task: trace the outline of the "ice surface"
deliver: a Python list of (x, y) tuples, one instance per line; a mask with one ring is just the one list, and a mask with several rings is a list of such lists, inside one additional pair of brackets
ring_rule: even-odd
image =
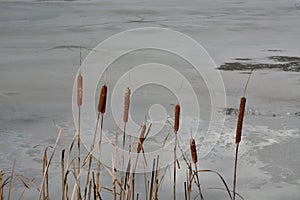
[[(17, 172), (33, 178), (41, 174), (41, 160), (44, 147), (54, 144), (57, 126), (64, 129), (64, 139), (59, 147), (60, 151), (71, 139), (74, 132), (71, 100), (73, 83), (78, 69), (80, 45), (84, 56), (100, 42), (114, 34), (133, 28), (154, 26), (173, 29), (187, 34), (204, 46), (218, 67), (227, 62), (244, 62), (263, 63), (270, 62), (268, 56), (290, 56), (300, 57), (299, 47), (300, 35), (300, 12), (295, 6), (296, 1), (288, 0), (242, 1), (238, 0), (222, 1), (218, 0), (208, 1), (141, 1), (133, 0), (124, 2), (116, 1), (37, 1), (28, 0), (8, 1), (0, 0), (0, 168), (8, 171), (14, 159), (17, 159)], [(266, 69), (254, 71), (247, 92), (247, 113), (245, 117), (245, 127), (243, 133), (238, 170), (238, 192), (246, 199), (281, 199), (298, 200), (300, 195), (299, 158), (300, 133), (299, 129), (300, 95), (299, 91), (300, 81), (299, 72), (283, 71)], [(219, 139), (211, 152), (201, 160), (198, 167), (214, 169), (222, 173), (231, 186), (234, 149), (234, 140), (236, 121), (236, 111), (248, 74), (238, 71), (221, 71), (227, 93), (227, 108), (219, 108), (219, 112), (228, 113), (223, 131), (218, 134)], [(215, 176), (203, 175), (203, 182), (207, 199), (223, 199), (224, 193), (220, 191), (207, 189), (218, 186), (219, 182)], [(55, 156), (50, 180), (55, 183), (59, 179), (59, 155)], [(167, 171), (166, 180), (160, 192), (160, 197), (170, 199), (169, 189), (172, 184)], [(53, 199), (61, 197), (59, 184), (52, 184)], [(190, 134), (189, 129), (181, 133), (182, 142), (187, 144)], [(25, 199), (36, 198), (36, 191), (32, 189), (25, 193)], [(162, 139), (153, 137), (149, 141), (148, 149)], [(104, 177), (106, 186), (110, 187), (111, 183), (110, 177)], [(140, 92), (136, 98), (141, 97), (146, 98), (149, 93)], [(136, 103), (140, 108), (150, 102)], [(191, 82), (197, 85), (197, 77), (192, 77)], [(129, 59), (124, 61), (124, 65), (133, 61)], [(179, 180), (186, 178), (184, 172)], [(198, 148), (201, 155), (201, 141)], [(111, 194), (105, 194), (109, 200)], [(108, 133), (115, 130), (104, 130)], [(199, 86), (199, 90), (207, 88)], [(174, 112), (167, 109), (168, 114)], [(136, 188), (142, 192), (144, 188)], [(205, 119), (202, 124), (207, 125)]]

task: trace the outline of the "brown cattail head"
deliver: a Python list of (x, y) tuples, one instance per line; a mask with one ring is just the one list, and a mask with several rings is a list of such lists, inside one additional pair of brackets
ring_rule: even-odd
[(130, 100), (130, 90), (128, 86), (125, 91), (124, 100), (124, 108), (123, 119), (124, 123), (127, 123), (128, 121), (129, 112)]
[(98, 112), (102, 114), (104, 114), (106, 110), (106, 104), (107, 90), (107, 86), (105, 85), (103, 85), (101, 89), (100, 94), (98, 106)]
[(79, 108), (82, 104), (82, 92), (83, 78), (80, 72), (79, 73), (79, 74), (77, 78), (77, 104)]
[(179, 125), (180, 111), (180, 107), (178, 104), (175, 106), (174, 115), (174, 130), (177, 132), (179, 129)]
[(245, 108), (246, 98), (244, 97), (242, 97), (240, 101), (240, 106), (239, 110), (238, 119), (236, 133), (236, 144), (239, 144), (241, 140), (242, 129), (243, 121), (244, 114)]
[(143, 143), (145, 139), (146, 125), (144, 125), (146, 124), (142, 125), (141, 130), (141, 132), (138, 145), (137, 149), (137, 153), (140, 153), (141, 149), (142, 149)]
[(195, 141), (192, 137), (190, 140), (190, 147), (191, 155), (193, 163), (197, 163), (197, 154)]

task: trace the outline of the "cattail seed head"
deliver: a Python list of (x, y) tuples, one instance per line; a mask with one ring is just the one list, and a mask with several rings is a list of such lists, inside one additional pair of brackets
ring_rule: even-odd
[(179, 129), (179, 125), (180, 111), (180, 107), (178, 104), (175, 106), (174, 115), (174, 130), (177, 132)]
[(137, 149), (137, 153), (141, 153), (140, 152), (142, 148), (143, 143), (145, 139), (146, 125), (144, 125), (146, 124), (142, 125), (141, 130), (141, 132), (139, 140)]
[(107, 90), (107, 86), (105, 85), (103, 85), (101, 89), (100, 94), (98, 106), (98, 112), (102, 114), (104, 114), (106, 110), (106, 104)]
[(124, 100), (124, 108), (123, 119), (124, 123), (127, 123), (128, 121), (129, 112), (130, 100), (130, 89), (128, 86), (125, 91)]
[(242, 129), (243, 121), (244, 114), (245, 108), (246, 98), (244, 97), (242, 97), (240, 101), (240, 106), (239, 110), (238, 119), (236, 133), (236, 144), (239, 144), (241, 140)]
[(80, 72), (77, 78), (77, 104), (79, 108), (82, 104), (82, 92), (83, 78), (81, 74)]
[(191, 155), (193, 163), (195, 163), (196, 165), (197, 161), (197, 154), (195, 141), (192, 137), (190, 140), (190, 147)]

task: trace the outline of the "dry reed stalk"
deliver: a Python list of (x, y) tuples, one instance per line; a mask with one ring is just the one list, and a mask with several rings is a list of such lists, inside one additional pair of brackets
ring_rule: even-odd
[[(90, 155), (89, 160), (88, 170), (86, 182), (85, 186), (84, 195), (84, 199), (86, 199), (87, 192), (89, 180), (90, 180), (90, 176), (92, 161), (93, 157), (94, 156)], [(91, 145), (89, 154), (91, 154), (91, 152), (93, 152), (96, 139), (96, 136), (98, 128), (99, 120), (100, 116), (100, 112), (98, 112), (97, 116), (96, 125), (93, 138), (93, 141)]]
[(65, 170), (65, 165), (64, 167), (65, 163), (65, 149), (62, 150), (61, 159), (61, 169), (62, 185), (62, 200), (64, 200), (65, 196), (65, 189), (64, 180), (65, 176), (64, 178)]
[(2, 176), (2, 171), (0, 168), (0, 200), (3, 200), (3, 189)]
[(218, 175), (218, 176), (221, 180), (223, 183), (225, 187), (224, 191), (225, 190), (226, 190), (231, 200), (232, 198), (232, 197), (228, 186), (225, 180), (220, 173), (217, 172), (212, 170), (199, 170), (195, 172), (198, 173), (213, 173), (217, 175)]
[(235, 155), (234, 168), (234, 172), (233, 189), (233, 200), (235, 200), (236, 184), (236, 176), (237, 168), (238, 152), (239, 144), (241, 140), (242, 129), (243, 123), (244, 113), (245, 109), (246, 99), (247, 98), (243, 97), (240, 100), (240, 105), (238, 119), (236, 133), (236, 150)]
[(184, 188), (185, 200), (187, 200), (187, 182), (184, 182)]
[(90, 200), (91, 196), (91, 190), (92, 184), (92, 180), (90, 180), (89, 183), (88, 196), (88, 200)]
[[(78, 174), (79, 174), (81, 162), (80, 159), (81, 150), (80, 149), (80, 141), (81, 143), (80, 134), (80, 122), (81, 112), (82, 98), (83, 88), (82, 90), (83, 82), (83, 78), (81, 74), (81, 72), (80, 70), (77, 79), (77, 97), (78, 115), (78, 125), (77, 129), (78, 135), (77, 143), (78, 159)], [(78, 178), (79, 185), (77, 197), (78, 199), (78, 200), (82, 199), (80, 197), (80, 177), (78, 177), (79, 179)], [(79, 56), (81, 57), (81, 55)], [(81, 58), (80, 59), (81, 62)], [(80, 64), (81, 66), (81, 63)]]
[(144, 176), (144, 181), (145, 191), (145, 195), (146, 199), (144, 200), (148, 200), (148, 192), (147, 179), (146, 170), (145, 161), (143, 164), (144, 170), (144, 174), (143, 172)]
[(16, 160), (14, 160), (12, 167), (10, 179), (9, 186), (8, 196), (8, 200), (10, 200), (11, 192), (13, 184), (14, 171), (15, 169)]
[(54, 145), (53, 150), (49, 159), (43, 175), (42, 180), (42, 181), (39, 194), (38, 200), (42, 199), (41, 198), (42, 193), (42, 189), (44, 185), (45, 177), (48, 172), (48, 169), (50, 164), (52, 160), (58, 144), (59, 143), (62, 131), (61, 127), (58, 133), (58, 137), (57, 135), (56, 141)]
[(154, 158), (153, 163), (152, 171), (151, 180), (150, 187), (149, 196), (150, 194), (149, 199), (150, 200), (152, 200), (153, 192), (153, 187), (155, 172), (155, 165), (156, 161)]
[[(43, 164), (42, 171), (43, 169), (42, 174), (44, 174), (45, 170), (47, 164), (45, 158), (45, 153), (44, 151), (43, 163), (42, 161)], [(42, 189), (43, 191), (43, 200), (47, 199), (46, 198), (45, 186), (44, 185)], [(47, 146), (46, 149), (48, 148)]]
[(141, 127), (141, 133), (139, 139), (137, 150), (138, 155), (143, 148), (143, 143), (145, 139), (146, 126), (144, 123)]
[[(46, 174), (45, 181), (46, 195), (46, 199), (50, 198), (49, 197), (49, 176), (48, 169)], [(44, 158), (45, 166), (47, 166), (48, 162), (47, 153), (47, 149), (48, 149), (47, 147), (44, 153)]]

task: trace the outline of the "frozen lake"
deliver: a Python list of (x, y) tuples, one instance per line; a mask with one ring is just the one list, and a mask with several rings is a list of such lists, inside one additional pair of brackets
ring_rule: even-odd
[[(38, 177), (41, 172), (43, 149), (55, 142), (57, 126), (64, 129), (64, 137), (58, 151), (65, 147), (67, 132), (72, 135), (74, 131), (72, 108), (72, 89), (79, 65), (79, 47), (82, 46), (83, 58), (102, 41), (113, 35), (132, 28), (158, 27), (176, 30), (193, 38), (205, 48), (213, 60), (222, 76), (226, 91), (227, 105), (217, 111), (226, 115), (225, 124), (212, 151), (199, 161), (199, 168), (219, 170), (231, 187), (233, 172), (234, 138), (239, 100), (243, 93), (249, 70), (254, 69), (247, 91), (247, 103), (238, 169), (238, 191), (246, 200), (267, 199), (280, 199), (299, 200), (300, 196), (300, 73), (300, 11), (296, 8), (294, 0), (280, 0), (248, 1), (234, 0), (222, 1), (218, 0), (206, 1), (202, 0), (185, 2), (167, 0), (157, 1), (143, 1), (131, 0), (126, 2), (110, 1), (33, 1), (29, 0), (19, 1), (0, 1), (0, 168), (8, 172), (15, 158), (17, 159), (16, 172), (31, 178)], [(143, 64), (143, 62), (154, 62), (154, 58), (176, 68), (182, 67), (193, 86), (198, 89), (205, 99), (210, 99), (206, 88), (201, 86), (203, 80), (194, 76), (183, 63), (171, 56), (150, 51), (145, 51), (124, 57), (121, 63), (115, 63), (111, 71), (121, 74), (117, 67)], [(149, 86), (133, 94), (133, 114), (137, 123), (143, 119), (144, 107), (149, 107), (153, 99), (167, 107), (167, 114), (172, 117), (173, 113), (170, 105), (176, 103), (172, 96), (159, 88)], [(204, 192), (206, 199), (224, 199), (224, 192), (211, 189), (220, 186), (219, 179), (210, 175), (203, 175)], [(52, 184), (60, 180), (59, 151), (50, 169)], [(160, 198), (171, 199), (171, 180), (168, 174), (159, 194)], [(53, 184), (50, 191), (53, 199), (60, 198), (60, 184)], [(24, 199), (31, 199), (37, 196), (36, 190), (31, 189), (24, 194)], [(182, 135), (183, 140), (188, 141), (190, 134), (187, 129)], [(108, 85), (114, 81), (115, 76), (108, 72)], [(179, 199), (183, 198), (182, 184), (178, 185)], [(114, 125), (108, 122), (105, 131), (109, 132)], [(161, 139), (154, 136), (149, 140), (154, 144)], [(111, 187), (110, 177), (103, 177), (107, 181), (104, 185)], [(180, 180), (185, 180), (185, 173), (181, 172)], [(203, 124), (207, 124), (208, 119), (204, 115)], [(143, 78), (153, 74), (139, 74)], [(148, 99), (152, 95), (158, 95), (158, 98)], [(15, 188), (21, 191), (20, 185), (16, 184)], [(111, 198), (110, 194), (105, 193), (107, 199)], [(144, 150), (152, 149), (151, 144)], [(146, 59), (139, 62), (137, 58)]]

